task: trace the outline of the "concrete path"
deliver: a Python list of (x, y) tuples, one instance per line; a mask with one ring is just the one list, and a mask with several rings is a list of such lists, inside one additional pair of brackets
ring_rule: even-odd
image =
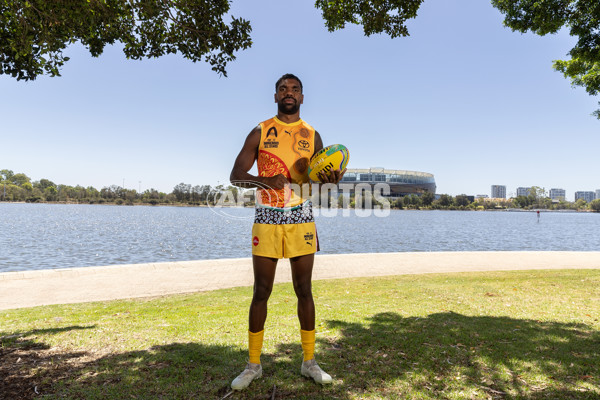
[[(55, 304), (60, 304), (167, 295), (253, 285), (252, 260), (248, 258), (142, 264), (0, 273), (0, 310)], [(600, 269), (600, 252), (419, 252), (415, 253), (388, 253), (325, 255), (316, 256), (313, 276), (315, 280), (370, 276), (457, 272), (539, 269)], [(284, 259), (279, 265), (276, 276), (276, 283), (291, 281), (289, 261)]]

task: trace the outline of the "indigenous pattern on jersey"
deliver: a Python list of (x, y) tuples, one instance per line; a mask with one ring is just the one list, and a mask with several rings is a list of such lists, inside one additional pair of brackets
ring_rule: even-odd
[[(270, 177), (282, 174), (287, 177), (290, 183), (302, 186), (309, 183), (308, 170), (310, 159), (314, 153), (314, 147), (315, 129), (301, 119), (293, 123), (285, 123), (275, 117), (260, 123), (261, 133), (257, 163), (259, 176)], [(306, 201), (309, 193), (297, 193), (292, 189), (288, 187), (279, 190), (271, 189), (258, 189), (257, 194), (257, 202), (259, 207), (269, 207), (277, 209), (285, 209), (298, 206)]]
[(301, 206), (282, 211), (277, 209), (262, 207), (256, 207), (254, 223), (261, 224), (296, 224), (314, 222), (314, 220), (311, 201), (307, 201), (301, 205)]

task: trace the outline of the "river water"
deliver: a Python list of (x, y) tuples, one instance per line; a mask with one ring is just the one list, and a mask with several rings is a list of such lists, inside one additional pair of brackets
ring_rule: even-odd
[[(253, 208), (164, 207), (132, 206), (31, 204), (12, 204), (0, 203), (0, 272), (75, 267), (207, 259), (251, 257), (251, 228), (253, 221)], [(352, 210), (316, 211), (317, 230), (322, 254), (382, 252), (481, 251), (600, 251), (600, 214), (588, 213), (542, 212), (538, 218), (535, 212), (502, 212), (424, 211), (390, 210), (387, 216), (358, 215)]]

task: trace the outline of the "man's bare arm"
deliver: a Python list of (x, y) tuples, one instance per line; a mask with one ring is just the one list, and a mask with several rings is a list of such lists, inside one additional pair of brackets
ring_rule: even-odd
[(261, 130), (259, 126), (256, 126), (247, 137), (243, 146), (234, 163), (230, 176), (230, 180), (233, 185), (245, 188), (266, 188), (281, 189), (290, 182), (284, 175), (280, 174), (273, 177), (265, 177), (257, 176), (247, 173), (251, 169), (258, 156), (258, 150), (260, 142)]

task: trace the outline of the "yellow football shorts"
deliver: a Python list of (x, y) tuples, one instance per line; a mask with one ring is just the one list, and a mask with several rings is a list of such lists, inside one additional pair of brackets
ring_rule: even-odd
[(268, 224), (254, 223), (252, 230), (252, 254), (254, 255), (272, 258), (290, 258), (315, 253), (318, 249), (318, 241), (314, 222), (296, 224)]

